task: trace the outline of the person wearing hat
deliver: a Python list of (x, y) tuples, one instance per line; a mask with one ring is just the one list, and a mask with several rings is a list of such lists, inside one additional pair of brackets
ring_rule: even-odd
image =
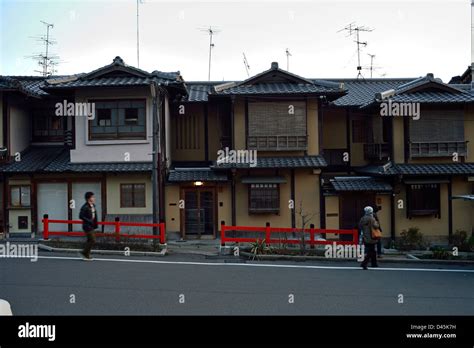
[(370, 260), (371, 264), (371, 267), (378, 267), (377, 260), (376, 245), (379, 240), (372, 237), (372, 229), (379, 229), (379, 224), (374, 216), (374, 209), (370, 206), (364, 207), (364, 216), (360, 220), (359, 224), (359, 228), (362, 233), (362, 237), (365, 247), (366, 255), (364, 259), (361, 264), (361, 267), (365, 270), (367, 270), (367, 266)]

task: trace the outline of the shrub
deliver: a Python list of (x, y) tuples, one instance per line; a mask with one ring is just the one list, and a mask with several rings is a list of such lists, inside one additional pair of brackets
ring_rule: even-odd
[(474, 251), (474, 235), (473, 233), (467, 242), (470, 251)]
[(438, 246), (439, 247), (434, 247), (431, 249), (433, 254), (432, 253), (432, 258), (435, 259), (440, 259), (444, 260), (452, 258), (449, 252), (443, 248)]
[(419, 231), (419, 227), (411, 227), (407, 230), (403, 230), (400, 235), (400, 237), (396, 245), (398, 250), (405, 250), (405, 251), (409, 250), (424, 249), (425, 245), (423, 241), (423, 235)]
[(251, 252), (253, 255), (253, 259), (259, 255), (267, 254), (271, 253), (272, 249), (267, 245), (265, 239), (262, 240), (258, 239), (255, 242), (251, 243)]
[(466, 231), (462, 230), (456, 230), (454, 234), (451, 236), (450, 240), (450, 244), (455, 247), (457, 247), (459, 251), (470, 251), (470, 248), (468, 242), (468, 234)]

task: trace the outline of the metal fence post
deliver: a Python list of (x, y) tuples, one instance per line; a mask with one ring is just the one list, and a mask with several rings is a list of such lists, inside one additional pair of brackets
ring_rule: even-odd
[(43, 231), (43, 238), (44, 240), (48, 240), (49, 236), (49, 218), (48, 214), (44, 214), (43, 217), (43, 222), (44, 226)]

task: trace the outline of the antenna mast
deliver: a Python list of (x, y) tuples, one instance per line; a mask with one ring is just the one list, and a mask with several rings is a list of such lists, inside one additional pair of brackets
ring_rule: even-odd
[(208, 33), (209, 37), (209, 53), (208, 72), (208, 81), (210, 81), (211, 75), (211, 70), (212, 54), (212, 50), (214, 47), (215, 46), (213, 42), (213, 35), (214, 35), (220, 32), (220, 30), (214, 29), (210, 26), (209, 28), (201, 28), (200, 30), (205, 32)]
[(137, 37), (137, 66), (139, 69), (140, 64), (139, 55), (139, 5), (142, 4), (143, 4), (143, 0), (137, 0), (136, 11), (136, 23), (137, 29), (136, 27)]
[(287, 71), (289, 71), (289, 57), (292, 56), (292, 55), (289, 50), (287, 47), (285, 52), (287, 57)]
[(44, 44), (45, 49), (44, 53), (40, 53), (32, 56), (28, 56), (28, 58), (36, 59), (42, 70), (35, 70), (35, 72), (39, 72), (42, 76), (46, 77), (51, 75), (56, 71), (54, 67), (59, 63), (56, 61), (59, 57), (55, 55), (51, 55), (50, 50), (50, 46), (57, 43), (50, 37), (50, 29), (54, 28), (54, 24), (48, 23), (44, 21), (39, 21), (46, 26), (46, 35), (35, 38), (43, 44)]
[(360, 41), (360, 32), (371, 32), (375, 29), (373, 29), (363, 26), (359, 26), (354, 23), (356, 22), (353, 22), (348, 25), (342, 29), (337, 32), (345, 31), (348, 33), (347, 36), (351, 36), (355, 35), (356, 39), (355, 41), (357, 45), (357, 53), (358, 59), (357, 72), (358, 70), (357, 78), (362, 77), (363, 77), (361, 73), (362, 68), (361, 65), (361, 57), (360, 59), (361, 46), (366, 47), (368, 42), (364, 41)]
[(246, 71), (248, 78), (250, 75), (249, 71), (250, 69), (250, 65), (249, 67), (248, 61), (246, 57), (245, 53), (243, 53), (243, 60)]
[(375, 56), (375, 54), (368, 54), (370, 57), (370, 78), (374, 77), (373, 76), (373, 70), (374, 68), (373, 63)]

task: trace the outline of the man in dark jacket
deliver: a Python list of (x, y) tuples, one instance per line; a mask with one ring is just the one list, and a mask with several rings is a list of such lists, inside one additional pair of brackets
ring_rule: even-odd
[(366, 250), (366, 256), (362, 263), (361, 262), (361, 266), (365, 271), (367, 268), (368, 262), (371, 261), (371, 267), (378, 267), (377, 263), (376, 246), (378, 239), (372, 238), (372, 229), (377, 229), (380, 227), (378, 221), (374, 218), (373, 211), (373, 207), (368, 206), (363, 209), (365, 214), (361, 219), (359, 223), (359, 228), (362, 232), (362, 235)]
[(95, 197), (93, 192), (86, 192), (85, 197), (86, 203), (81, 207), (79, 217), (82, 221), (82, 228), (86, 235), (87, 239), (83, 250), (81, 253), (84, 258), (83, 259), (88, 261), (92, 260), (90, 253), (92, 248), (95, 243), (95, 230), (98, 226), (98, 221), (95, 202)]

